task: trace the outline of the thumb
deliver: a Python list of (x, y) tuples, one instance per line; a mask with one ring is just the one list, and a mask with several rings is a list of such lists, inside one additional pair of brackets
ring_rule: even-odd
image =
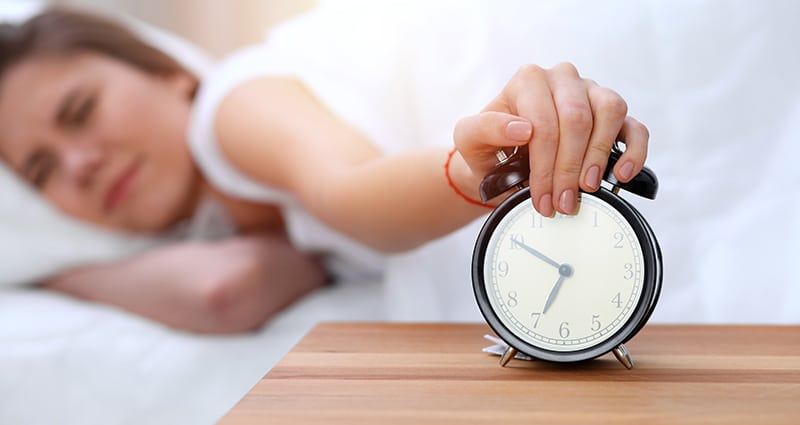
[(462, 118), (456, 124), (454, 131), (454, 143), (466, 162), (474, 169), (485, 167), (488, 160), (492, 166), (496, 161), (495, 152), (501, 148), (525, 145), (530, 141), (533, 131), (531, 122), (525, 118), (502, 112), (486, 111), (481, 113)]

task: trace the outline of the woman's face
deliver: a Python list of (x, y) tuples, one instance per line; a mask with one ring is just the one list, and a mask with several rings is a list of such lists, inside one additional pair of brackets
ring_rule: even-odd
[(0, 156), (21, 176), (37, 188), (43, 196), (67, 214), (102, 226), (134, 232), (157, 232), (188, 216), (195, 207), (200, 188), (200, 177), (193, 163), (186, 141), (186, 129), (190, 112), (193, 81), (188, 75), (158, 77), (106, 56), (89, 52), (59, 56), (36, 56), (25, 59), (7, 70), (0, 82)]

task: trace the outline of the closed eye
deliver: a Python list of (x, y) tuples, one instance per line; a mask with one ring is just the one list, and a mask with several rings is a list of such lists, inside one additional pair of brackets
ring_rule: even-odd
[(79, 126), (85, 124), (89, 119), (95, 107), (96, 103), (97, 96), (93, 93), (86, 96), (80, 101), (69, 122), (75, 126)]
[(42, 189), (48, 181), (57, 164), (57, 158), (53, 153), (45, 150), (37, 150), (26, 162), (24, 172), (25, 177), (37, 188)]
[(97, 103), (97, 94), (96, 90), (88, 90), (79, 87), (68, 92), (60, 103), (55, 115), (55, 123), (69, 128), (78, 127), (84, 124), (90, 119), (91, 115), (94, 110)]

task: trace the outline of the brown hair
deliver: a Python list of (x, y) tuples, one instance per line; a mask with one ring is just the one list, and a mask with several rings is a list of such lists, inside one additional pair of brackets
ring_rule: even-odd
[(103, 54), (129, 64), (143, 71), (156, 75), (168, 76), (180, 73), (192, 74), (173, 58), (143, 41), (132, 31), (123, 25), (110, 19), (93, 14), (60, 8), (50, 8), (18, 25), (0, 24), (0, 79), (9, 67), (29, 57), (44, 54), (66, 54), (87, 51)]

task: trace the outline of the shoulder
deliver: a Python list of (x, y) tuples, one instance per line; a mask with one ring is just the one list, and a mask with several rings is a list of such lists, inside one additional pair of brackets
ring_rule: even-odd
[[(282, 109), (272, 105), (282, 97), (296, 96), (287, 94), (298, 84), (291, 78), (292, 72), (280, 55), (268, 46), (259, 44), (241, 49), (224, 58), (202, 74), (201, 83), (194, 99), (188, 130), (189, 143), (193, 150), (201, 152), (210, 149), (218, 154), (222, 153), (230, 163), (241, 171), (243, 167), (238, 158), (241, 148), (255, 144), (254, 139), (262, 142), (280, 128), (273, 124), (281, 121)], [(262, 148), (268, 147), (262, 143)]]
[(351, 164), (359, 163), (378, 154), (376, 147), (364, 134), (343, 120), (318, 99), (299, 78), (270, 76), (251, 79), (241, 83), (225, 95), (214, 118), (216, 138), (222, 152), (232, 164), (244, 173), (264, 183), (296, 194), (301, 198), (314, 197), (315, 183)]
[(288, 71), (280, 69), (281, 60), (277, 58), (277, 54), (265, 45), (255, 45), (238, 50), (225, 57), (202, 73), (200, 86), (195, 101), (195, 108), (211, 104), (216, 106), (226, 94), (243, 82), (264, 76), (273, 75), (283, 75)]
[(293, 156), (293, 151), (301, 148), (302, 140), (298, 128), (309, 123), (302, 122), (301, 117), (309, 115), (308, 106), (301, 100), (310, 96), (297, 80), (287, 77), (268, 77), (256, 78), (245, 81), (230, 90), (221, 101), (213, 119), (216, 138), (221, 150), (232, 163), (246, 173), (274, 186), (284, 189), (289, 187), (286, 177), (289, 171), (283, 164)]

